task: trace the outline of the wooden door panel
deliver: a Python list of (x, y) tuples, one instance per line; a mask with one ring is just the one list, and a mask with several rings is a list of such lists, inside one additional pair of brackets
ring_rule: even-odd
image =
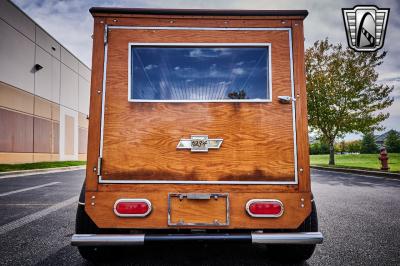
[[(180, 181), (184, 180), (197, 181), (294, 181), (294, 156), (292, 104), (279, 104), (277, 95), (291, 95), (289, 31), (203, 31), (169, 30), (139, 30), (111, 29), (108, 34), (108, 60), (107, 68), (102, 177), (103, 180), (171, 180)], [(128, 102), (128, 43), (163, 43), (167, 42), (176, 43), (190, 42), (194, 43), (271, 43), (272, 91), (272, 102), (260, 103), (139, 103)], [(219, 150), (211, 150), (207, 153), (192, 153), (187, 150), (177, 150), (176, 145), (181, 138), (190, 138), (191, 135), (207, 135), (211, 138), (223, 138), (224, 142)]]

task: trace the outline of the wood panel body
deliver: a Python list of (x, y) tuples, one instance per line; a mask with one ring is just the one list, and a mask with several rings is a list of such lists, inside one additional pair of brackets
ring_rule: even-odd
[(191, 224), (195, 223), (198, 224), (212, 224), (216, 221), (221, 224), (229, 224), (229, 219), (227, 213), (229, 214), (229, 202), (227, 205), (227, 201), (229, 201), (229, 197), (221, 197), (206, 199), (189, 199), (185, 198), (181, 199), (178, 197), (170, 197), (170, 207), (169, 205), (170, 213), (170, 223), (175, 225), (180, 223)]
[[(292, 115), (292, 104), (280, 104), (276, 97), (280, 95), (291, 95), (289, 31), (214, 31), (170, 30), (126, 30), (112, 29), (108, 35), (108, 51), (104, 129), (103, 163), (102, 176), (105, 180), (213, 180), (224, 181), (294, 181), (294, 157)], [(271, 43), (272, 91), (272, 102), (260, 103), (133, 103), (127, 101), (128, 75), (128, 46), (129, 42), (163, 43), (179, 43), (188, 42), (196, 43)], [(186, 150), (177, 150), (176, 146), (179, 140), (196, 134), (207, 135), (211, 138), (223, 138), (224, 142), (220, 150), (211, 150), (207, 153), (191, 153)]]
[[(184, 228), (188, 226), (178, 226), (168, 227), (168, 193), (161, 191), (150, 193), (143, 192), (138, 190), (129, 192), (87, 192), (86, 197), (86, 210), (88, 214), (99, 227), (104, 228), (135, 228), (139, 229)], [(309, 214), (311, 210), (311, 198), (309, 193), (253, 193), (242, 192), (238, 193), (229, 193), (230, 213), (230, 222), (229, 226), (207, 226), (206, 229), (284, 229), (282, 228), (292, 229), (297, 228)], [(116, 200), (122, 198), (145, 198), (152, 202), (152, 211), (146, 218), (123, 218), (115, 215), (112, 207)], [(278, 218), (255, 218), (248, 215), (245, 209), (246, 202), (253, 198), (270, 199), (279, 199), (283, 204), (284, 208), (284, 212), (282, 216)], [(183, 187), (178, 191), (169, 191), (172, 193), (182, 193), (191, 192)], [(195, 212), (195, 204), (192, 209), (185, 210), (186, 213)], [(200, 226), (194, 226), (190, 228), (203, 228)], [(300, 199), (304, 198), (304, 203)]]
[(307, 98), (305, 74), (304, 51), (304, 41), (303, 20), (294, 20), (292, 23), (293, 34), (294, 80), (295, 84), (296, 106), (296, 117), (297, 139), (297, 147), (299, 182), (299, 191), (310, 192), (311, 190), (309, 159), (308, 127), (307, 114)]
[(102, 92), (104, 51), (104, 20), (94, 17), (93, 44), (92, 67), (91, 78), (90, 101), (89, 116), (88, 148), (86, 177), (85, 181), (86, 187), (86, 191), (96, 191), (98, 183), (97, 168), (97, 164), (99, 156), (100, 146), (101, 115)]
[(174, 16), (166, 18), (143, 16), (145, 17), (135, 16), (137, 17), (123, 18), (125, 17), (111, 18), (113, 17), (106, 18), (106, 24), (114, 26), (133, 26), (148, 27), (152, 26), (163, 27), (218, 27), (258, 27), (281, 28), (291, 27), (291, 21), (286, 18), (278, 19), (275, 20), (262, 18), (244, 19), (235, 17), (215, 18), (203, 17), (205, 18), (193, 17), (178, 17)]
[[(311, 212), (311, 199), (309, 175), (304, 59), (302, 17), (232, 17), (176, 16), (121, 14), (94, 14), (95, 18), (93, 48), (90, 116), (89, 123), (88, 162), (86, 181), (86, 211), (100, 228), (167, 228), (168, 193), (229, 193), (231, 222), (227, 229), (242, 228), (256, 229), (281, 228), (296, 228)], [(194, 103), (167, 104), (129, 103), (127, 99), (128, 55), (128, 42), (183, 42), (188, 42), (272, 42), (272, 103)], [(208, 32), (143, 30), (139, 31), (111, 29), (108, 33), (108, 67), (106, 83), (104, 150), (102, 173), (104, 179), (128, 179), (135, 178), (146, 179), (175, 178), (199, 180), (242, 180), (246, 178), (261, 178), (265, 180), (294, 180), (293, 135), (291, 105), (278, 104), (277, 95), (290, 95), (290, 64), (289, 51), (293, 47), (294, 78), (296, 97), (296, 114), (297, 148), (299, 185), (221, 185), (157, 184), (99, 184), (96, 173), (100, 147), (101, 108), (104, 50), (104, 24), (123, 26), (238, 27), (291, 27), (293, 46), (289, 47), (288, 31), (248, 32), (219, 31), (212, 34)], [(211, 137), (222, 137), (225, 141), (221, 150), (211, 150), (206, 154), (194, 154), (187, 151), (178, 151), (174, 149), (179, 139), (194, 134), (207, 134)], [(112, 206), (118, 198), (147, 198), (152, 202), (153, 210), (147, 218), (119, 218), (113, 212)], [(281, 218), (253, 218), (247, 215), (244, 208), (246, 201), (254, 198), (268, 198), (279, 199), (284, 203), (285, 213)], [(232, 144), (232, 140), (239, 141), (237, 147)], [(201, 120), (203, 126), (195, 125)], [(200, 167), (193, 169), (193, 163)], [(251, 122), (242, 123), (243, 119)]]

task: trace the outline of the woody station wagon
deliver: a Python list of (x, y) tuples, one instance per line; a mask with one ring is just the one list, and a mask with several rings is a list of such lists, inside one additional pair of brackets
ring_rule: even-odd
[(318, 230), (316, 208), (311, 191), (309, 165), (304, 55), (303, 21), (309, 12), (302, 10), (275, 11), (131, 9), (119, 8), (91, 8), (94, 19), (93, 52), (87, 172), (77, 211), (76, 231), (71, 240), (85, 259), (94, 260), (104, 255), (110, 246), (129, 246), (160, 242), (164, 244), (189, 241), (218, 242), (243, 242), (268, 245), (271, 255), (302, 261), (308, 259), (324, 237)]

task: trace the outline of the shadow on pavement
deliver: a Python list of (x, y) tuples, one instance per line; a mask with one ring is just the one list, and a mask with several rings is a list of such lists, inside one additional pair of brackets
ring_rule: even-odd
[[(269, 260), (267, 256), (268, 251), (266, 247), (250, 245), (233, 245), (227, 244), (215, 245), (186, 244), (188, 245), (176, 245), (143, 247), (143, 246), (127, 248), (122, 249), (113, 253), (113, 256), (110, 261), (105, 261), (100, 265), (264, 265), (295, 265), (293, 264), (283, 264)], [(63, 265), (94, 265), (81, 258), (76, 247), (67, 246), (43, 260), (39, 265), (48, 265), (52, 264)], [(299, 265), (308, 266), (308, 262)]]

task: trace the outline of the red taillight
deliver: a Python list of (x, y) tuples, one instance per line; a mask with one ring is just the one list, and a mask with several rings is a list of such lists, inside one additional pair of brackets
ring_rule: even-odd
[(248, 201), (246, 205), (246, 209), (249, 215), (255, 217), (280, 217), (283, 213), (283, 204), (279, 200), (265, 199), (254, 199), (249, 201)]
[(148, 215), (151, 211), (151, 204), (149, 200), (145, 199), (121, 199), (117, 200), (114, 206), (114, 211), (117, 216), (124, 217), (143, 217)]

